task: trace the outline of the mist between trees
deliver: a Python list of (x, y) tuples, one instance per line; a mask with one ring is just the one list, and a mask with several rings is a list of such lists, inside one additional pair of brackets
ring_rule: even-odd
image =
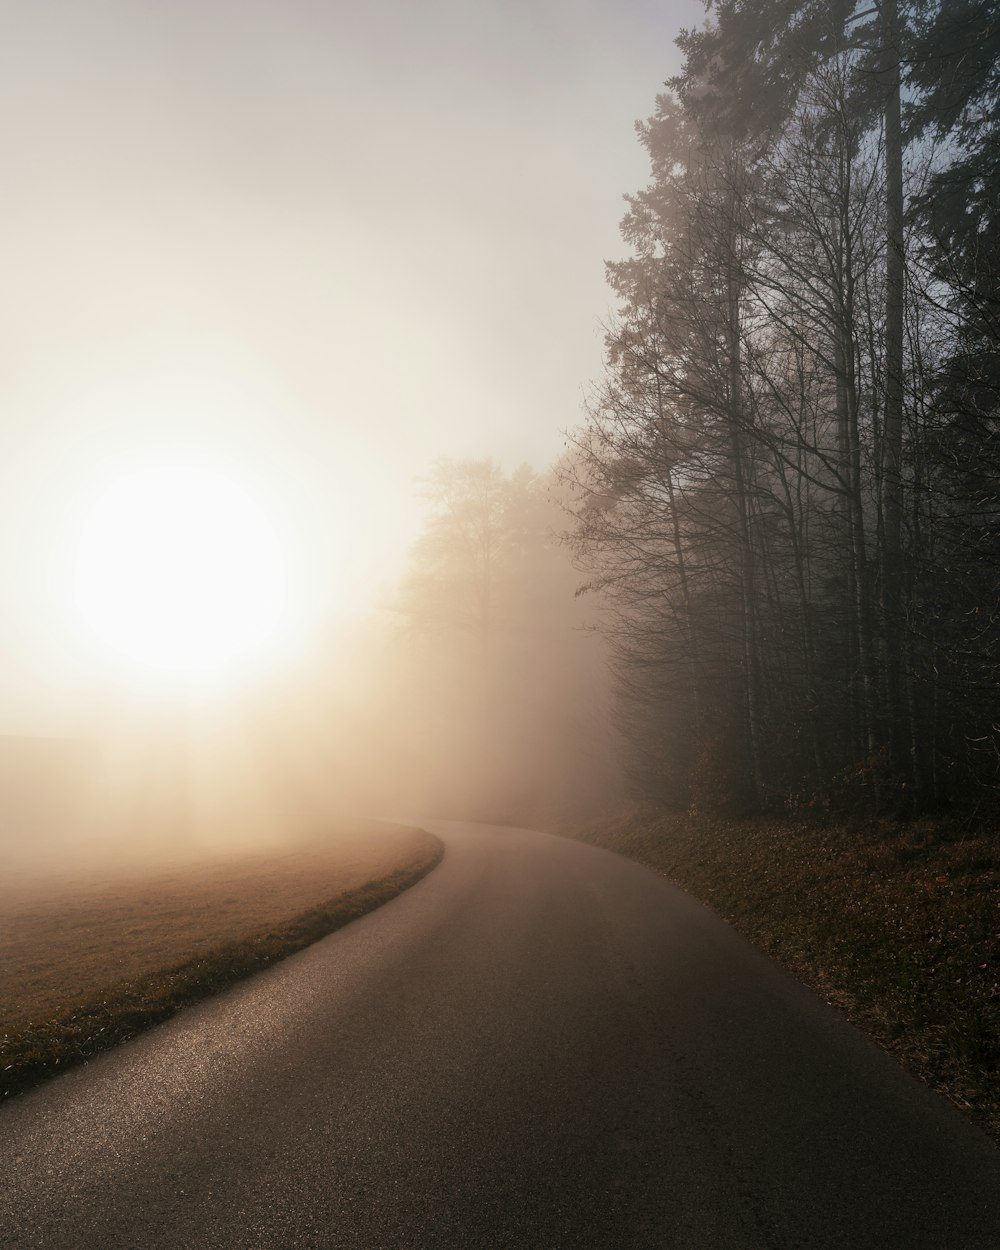
[(427, 510), (424, 527), (398, 590), (387, 601), (364, 646), (349, 741), (344, 741), (341, 758), (364, 761), (372, 791), (415, 810), (528, 824), (604, 808), (621, 797), (619, 751), (610, 721), (611, 681), (605, 643), (595, 629), (595, 605), (575, 595), (580, 578), (564, 539), (568, 516), (556, 474), (538, 475), (525, 465), (508, 475), (491, 459), (460, 461), (439, 460), (423, 483)]
[(607, 268), (619, 308), (607, 331), (607, 369), (577, 438), (575, 546), (606, 606), (628, 768), (635, 791), (676, 805), (711, 803), (741, 810), (787, 802), (903, 813), (951, 802), (994, 803), (1000, 774), (998, 512), (1000, 384), (1000, 22), (993, 2), (768, 5), (757, 0), (722, 0), (707, 28), (680, 36), (686, 64), (639, 133), (652, 161), (650, 185), (629, 199), (622, 232), (632, 254)]
[(847, 2), (718, 0), (705, 27), (679, 36), (685, 66), (637, 132), (651, 159), (651, 182), (628, 200), (622, 231), (630, 255), (607, 268), (618, 308), (606, 332), (606, 368), (565, 459), (544, 483), (525, 469), (506, 478), (492, 462), (441, 463), (427, 484), (431, 515), (395, 609), (407, 650), (394, 652), (382, 724), (397, 723), (430, 801), (450, 793), (456, 811), (508, 815), (544, 791), (593, 803), (619, 794), (618, 763), (630, 796), (739, 814), (785, 806), (903, 815), (950, 806), (983, 813), (1000, 794), (1000, 444), (1000, 20), (993, 0)]

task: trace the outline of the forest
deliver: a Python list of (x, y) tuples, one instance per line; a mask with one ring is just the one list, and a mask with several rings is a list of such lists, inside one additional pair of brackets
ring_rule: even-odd
[[(718, 0), (705, 27), (680, 34), (684, 63), (637, 131), (651, 164), (649, 185), (627, 198), (622, 234), (628, 255), (606, 265), (615, 308), (605, 329), (605, 367), (561, 463), (544, 479), (524, 468), (507, 478), (494, 462), (441, 463), (430, 480), (431, 515), (397, 608), (434, 659), (413, 668), (461, 691), (463, 724), (483, 722), (480, 759), (496, 761), (500, 722), (532, 726), (506, 776), (538, 791), (532, 733), (570, 753), (556, 771), (563, 791), (650, 800), (667, 808), (736, 815), (793, 810), (909, 817), (950, 808), (985, 815), (1000, 797), (1000, 442), (1000, 20), (993, 0), (879, 4)], [(585, 664), (568, 659), (570, 628), (604, 638)], [(538, 709), (541, 671), (561, 714), (547, 719)], [(607, 714), (615, 728), (611, 743), (594, 726)], [(603, 682), (594, 659), (606, 659), (614, 681)], [(624, 777), (617, 783), (608, 756), (617, 753)]]
[(606, 268), (618, 305), (606, 335), (606, 375), (594, 391), (565, 474), (575, 491), (573, 545), (602, 599), (617, 684), (617, 715), (632, 793), (680, 808), (709, 802), (738, 814), (790, 805), (901, 816), (957, 805), (981, 812), (995, 804), (1000, 780), (1000, 718), (996, 702), (1000, 641), (1000, 445), (1000, 17), (993, 1), (838, 3), (719, 0), (706, 27), (680, 35), (684, 65), (637, 132), (650, 157), (651, 182), (628, 200), (622, 231), (630, 255)]

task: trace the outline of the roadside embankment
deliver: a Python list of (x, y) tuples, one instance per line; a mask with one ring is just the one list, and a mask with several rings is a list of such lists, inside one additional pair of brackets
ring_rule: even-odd
[(713, 909), (819, 993), (919, 1077), (971, 1114), (1000, 1142), (1000, 845), (993, 833), (968, 834), (927, 820), (904, 825), (875, 821), (857, 824), (819, 823), (792, 820), (738, 821), (635, 807), (611, 819), (562, 832), (628, 856), (660, 872)]
[(356, 821), (309, 842), (250, 853), (190, 854), (145, 870), (91, 864), (63, 874), (10, 876), (0, 890), (0, 1097), (14, 1093), (129, 1038), (191, 1003), (300, 949), (383, 904), (418, 881), (439, 862), (445, 849), (439, 839), (421, 830)]

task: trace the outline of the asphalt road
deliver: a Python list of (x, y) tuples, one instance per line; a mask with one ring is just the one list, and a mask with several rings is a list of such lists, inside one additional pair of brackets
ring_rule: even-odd
[(432, 822), (448, 847), (443, 863), (408, 893), (298, 955), (97, 1060), (0, 1107), (0, 1246), (77, 1250), (231, 1250), (487, 1250), (491, 1248), (619, 1250), (823, 1250), (996, 1250), (1000, 1243), (1000, 1154), (945, 1101), (930, 1093), (703, 907), (641, 867), (593, 848), (526, 831)]

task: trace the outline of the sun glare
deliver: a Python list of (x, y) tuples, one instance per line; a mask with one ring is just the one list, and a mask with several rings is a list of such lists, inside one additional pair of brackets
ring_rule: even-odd
[(275, 533), (261, 509), (236, 483), (220, 473), (199, 468), (170, 466), (135, 472), (115, 483), (98, 502), (82, 531), (75, 574), (76, 602), (81, 613), (100, 640), (120, 655), (147, 668), (173, 672), (202, 673), (222, 669), (258, 650), (274, 633), (284, 608), (285, 582), (282, 555)]

